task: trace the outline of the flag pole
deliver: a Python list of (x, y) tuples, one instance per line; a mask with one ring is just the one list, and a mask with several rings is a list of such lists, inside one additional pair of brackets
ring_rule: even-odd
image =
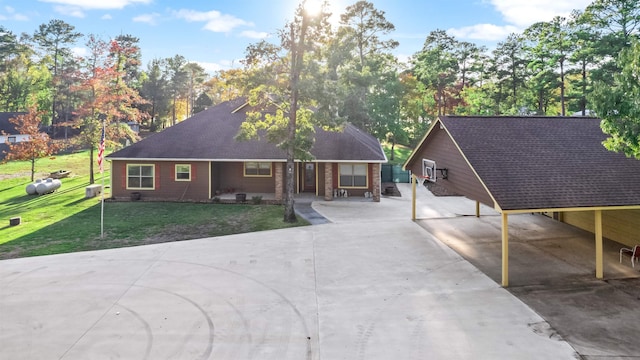
[(104, 177), (104, 166), (103, 161), (104, 163), (105, 137), (106, 137), (105, 130), (105, 120), (103, 117), (102, 122), (102, 132), (101, 141), (99, 147), (99, 166), (101, 174), (102, 181), (101, 198), (101, 231), (100, 238), (103, 239), (104, 237), (104, 193), (105, 187), (104, 182), (105, 184)]

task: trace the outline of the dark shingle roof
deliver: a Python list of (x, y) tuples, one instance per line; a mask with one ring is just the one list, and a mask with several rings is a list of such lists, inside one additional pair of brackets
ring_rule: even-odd
[(599, 119), (567, 117), (463, 117), (445, 116), (439, 120), (458, 146), (502, 210), (623, 206), (640, 205), (640, 161), (621, 154), (608, 151), (601, 143), (607, 136), (601, 131)]
[[(139, 142), (107, 156), (111, 159), (166, 159), (239, 161), (246, 160), (286, 160), (285, 152), (264, 139), (245, 141), (236, 141), (235, 137), (241, 124), (246, 118), (246, 107), (234, 112), (245, 104), (244, 98), (225, 102), (201, 112), (186, 120), (144, 139)], [(377, 162), (386, 162), (386, 158), (378, 141), (372, 136), (347, 123), (342, 132), (332, 132), (316, 129), (315, 143), (311, 151), (317, 161), (348, 160), (359, 160)]]
[(9, 122), (9, 119), (17, 117), (17, 116), (27, 114), (24, 112), (0, 112), (0, 134), (3, 132), (7, 134), (14, 135), (18, 134), (13, 124)]

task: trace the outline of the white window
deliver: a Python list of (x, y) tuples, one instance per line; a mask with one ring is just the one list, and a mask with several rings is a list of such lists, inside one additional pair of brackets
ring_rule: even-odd
[(191, 181), (191, 165), (189, 164), (176, 164), (175, 167), (175, 181)]
[(15, 136), (8, 136), (8, 143), (13, 144), (17, 142), (17, 137)]
[(249, 177), (272, 177), (272, 167), (270, 162), (244, 162), (244, 176)]
[(339, 187), (342, 188), (366, 188), (368, 184), (367, 173), (368, 175), (368, 168), (367, 164), (339, 164)]
[(127, 189), (136, 189), (153, 190), (155, 187), (155, 165), (139, 164), (127, 164)]

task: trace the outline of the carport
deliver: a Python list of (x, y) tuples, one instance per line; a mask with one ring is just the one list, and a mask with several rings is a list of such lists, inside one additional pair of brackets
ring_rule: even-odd
[(416, 185), (425, 181), (431, 181), (454, 192), (476, 201), (476, 216), (480, 216), (480, 203), (494, 208), (501, 215), (502, 271), (501, 285), (505, 287), (509, 286), (509, 215), (527, 213), (543, 213), (557, 220), (577, 226), (594, 234), (595, 248), (595, 275), (597, 279), (604, 279), (603, 244), (604, 237), (629, 246), (639, 243), (635, 225), (640, 221), (640, 161), (607, 150), (601, 145), (606, 136), (599, 127), (600, 120), (593, 118), (559, 117), (470, 117), (444, 116), (435, 121), (403, 167), (412, 171), (412, 219), (416, 221)]

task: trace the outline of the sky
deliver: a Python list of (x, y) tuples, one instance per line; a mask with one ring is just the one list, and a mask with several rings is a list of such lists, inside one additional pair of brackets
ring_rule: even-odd
[[(294, 11), (301, 0), (56, 0), (0, 0), (0, 24), (17, 35), (24, 33), (33, 34), (39, 26), (53, 19), (63, 20), (85, 35), (94, 34), (106, 40), (124, 34), (138, 36), (144, 69), (153, 58), (168, 58), (178, 54), (202, 66), (209, 72), (239, 67), (247, 46), (263, 39), (274, 43), (278, 43), (277, 32), (293, 19)], [(401, 44), (393, 52), (403, 62), (420, 50), (430, 31), (442, 29), (460, 41), (466, 41), (492, 48), (511, 33), (519, 33), (534, 22), (551, 20), (555, 16), (568, 16), (573, 9), (584, 10), (591, 0), (368, 0), (379, 10), (384, 12), (387, 20), (394, 24), (396, 30), (388, 36)], [(340, 13), (358, 0), (328, 0), (334, 17), (333, 21), (337, 26)], [(79, 55), (86, 53), (83, 39), (74, 45), (74, 52)]]

